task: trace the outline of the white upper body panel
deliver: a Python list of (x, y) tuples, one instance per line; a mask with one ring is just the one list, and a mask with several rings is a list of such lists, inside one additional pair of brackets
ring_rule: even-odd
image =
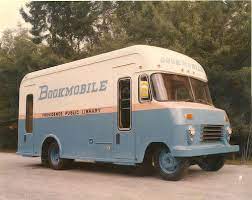
[[(130, 55), (138, 54), (142, 56), (142, 60), (145, 64), (142, 69), (142, 71), (151, 70), (164, 70), (168, 72), (182, 74), (197, 78), (207, 82), (207, 78), (203, 68), (198, 62), (191, 58), (183, 54), (170, 50), (158, 47), (143, 45), (135, 45), (133, 46), (113, 51), (95, 56), (79, 60), (49, 68), (33, 72), (26, 75), (23, 80), (30, 79), (48, 74), (55, 73), (92, 64), (106, 61), (111, 60), (117, 58), (126, 57)], [(126, 61), (125, 59), (125, 64), (130, 64)], [(140, 71), (137, 68), (136, 71)]]
[[(111, 107), (116, 106), (116, 90), (117, 80), (127, 74), (132, 78), (132, 85), (137, 85), (137, 78), (139, 73), (144, 72), (149, 74), (160, 71), (170, 73), (190, 76), (204, 81), (208, 81), (204, 69), (196, 61), (185, 55), (169, 50), (161, 48), (143, 45), (137, 45), (110, 52), (84, 59), (33, 72), (26, 75), (23, 79), (20, 86), (19, 115), (25, 115), (26, 96), (33, 93), (34, 99), (34, 114), (43, 113), (55, 112), (85, 108)], [(132, 99), (134, 105), (138, 100), (138, 90), (132, 90)], [(73, 95), (62, 97), (59, 92), (65, 93), (72, 88)], [(45, 98), (45, 91), (47, 91), (47, 96), (49, 91), (55, 91), (50, 93), (50, 98)], [(85, 93), (80, 89), (85, 85)]]

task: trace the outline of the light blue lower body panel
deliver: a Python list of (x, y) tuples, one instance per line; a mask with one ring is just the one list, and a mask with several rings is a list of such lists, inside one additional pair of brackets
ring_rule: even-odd
[(24, 140), (25, 132), (25, 120), (19, 120), (19, 134), (18, 153), (27, 156), (31, 155), (34, 156), (41, 155), (42, 144), (46, 137), (53, 135), (57, 138), (61, 151), (61, 157), (75, 158), (80, 157), (91, 157), (96, 158), (111, 159), (112, 155), (113, 133), (113, 125), (112, 114), (99, 114), (101, 115), (78, 116), (65, 117), (57, 118), (53, 118), (33, 119), (33, 133), (28, 135), (29, 139)]
[(172, 155), (176, 157), (190, 157), (207, 155), (216, 154), (223, 154), (228, 153), (235, 152), (239, 151), (239, 147), (238, 145), (220, 144), (204, 144), (200, 145), (184, 146), (174, 146), (172, 149)]
[[(205, 124), (219, 124), (228, 125), (224, 120), (224, 114), (211, 112), (206, 110), (201, 110), (197, 111), (189, 109), (184, 110), (178, 109), (159, 109), (155, 110), (150, 110), (136, 111), (132, 112), (132, 126), (131, 130), (120, 135), (120, 144), (116, 144), (116, 134), (118, 134), (117, 123), (117, 113), (105, 113), (80, 116), (59, 117), (51, 118), (34, 119), (33, 124), (33, 134), (26, 134), (25, 129), (25, 120), (19, 120), (18, 154), (26, 156), (40, 156), (43, 142), (46, 137), (52, 134), (56, 136), (61, 149), (60, 156), (63, 158), (68, 158), (106, 162), (133, 164), (142, 162), (147, 148), (152, 143), (163, 143), (170, 149), (173, 156), (180, 157), (189, 157), (214, 154), (221, 154), (239, 151), (239, 147), (230, 145), (225, 141), (208, 144), (208, 143), (203, 144), (199, 143), (200, 135), (200, 125)], [(189, 125), (196, 127), (196, 132), (195, 139), (193, 144), (189, 144), (187, 131)], [(190, 121), (184, 121), (184, 113), (193, 113), (196, 118)]]

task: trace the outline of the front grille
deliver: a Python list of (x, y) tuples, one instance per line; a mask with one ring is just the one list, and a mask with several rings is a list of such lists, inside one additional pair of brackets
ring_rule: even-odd
[(204, 141), (220, 141), (222, 139), (223, 135), (222, 133), (223, 125), (204, 125), (202, 129), (201, 140)]

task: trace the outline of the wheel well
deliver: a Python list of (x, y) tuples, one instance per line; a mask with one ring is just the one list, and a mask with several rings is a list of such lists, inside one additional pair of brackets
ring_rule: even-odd
[(147, 147), (145, 151), (145, 153), (144, 157), (143, 162), (146, 162), (150, 159), (152, 159), (152, 157), (155, 151), (160, 148), (163, 147), (169, 148), (168, 147), (165, 143), (159, 142), (152, 142), (154, 143), (150, 143)]
[(41, 158), (44, 159), (48, 159), (48, 152), (49, 146), (52, 142), (56, 142), (57, 143), (56, 139), (52, 137), (49, 137), (45, 139), (42, 145)]

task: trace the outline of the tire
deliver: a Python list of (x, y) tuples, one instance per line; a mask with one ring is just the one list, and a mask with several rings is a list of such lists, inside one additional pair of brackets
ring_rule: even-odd
[(52, 142), (49, 146), (48, 153), (48, 160), (50, 168), (54, 169), (55, 170), (60, 170), (69, 168), (73, 162), (73, 160), (71, 159), (64, 159), (60, 158), (59, 151), (59, 147), (57, 143), (56, 142)]
[(224, 165), (225, 161), (224, 156), (208, 156), (208, 157), (200, 159), (198, 162), (199, 167), (203, 170), (206, 171), (217, 171), (221, 169)]
[(48, 159), (44, 158), (41, 157), (41, 164), (45, 167), (49, 167), (49, 163)]
[(187, 159), (173, 157), (167, 147), (162, 147), (157, 150), (154, 155), (154, 164), (156, 169), (160, 175), (162, 179), (172, 181), (177, 181), (181, 179), (186, 173), (189, 166), (189, 163)]
[(152, 158), (154, 157), (149, 156), (151, 157), (149, 157), (143, 161), (144, 162), (138, 165), (137, 166), (135, 169), (134, 173), (139, 176), (147, 176), (151, 175), (155, 172), (154, 168), (152, 164), (153, 159)]

